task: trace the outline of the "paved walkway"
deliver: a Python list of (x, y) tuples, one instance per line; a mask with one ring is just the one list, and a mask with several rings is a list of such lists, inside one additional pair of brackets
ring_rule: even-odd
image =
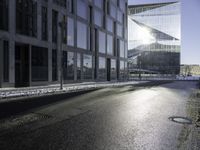
[(37, 86), (21, 88), (0, 88), (0, 102), (6, 99), (23, 97), (32, 96), (39, 96), (55, 94), (64, 93), (74, 92), (79, 91), (97, 89), (95, 88), (113, 87), (121, 86), (126, 85), (134, 85), (142, 83), (146, 83), (148, 81), (128, 81), (126, 82), (88, 82), (69, 84), (64, 84), (63, 86), (63, 90), (60, 90), (60, 85), (58, 84), (42, 86)]

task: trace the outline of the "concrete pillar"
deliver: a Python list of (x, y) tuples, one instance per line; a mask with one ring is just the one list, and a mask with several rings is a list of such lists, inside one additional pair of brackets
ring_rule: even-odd
[(42, 29), (41, 31), (42, 27), (42, 23), (41, 22), (42, 18), (41, 5), (41, 1), (37, 1), (37, 37), (38, 39), (42, 39), (42, 34), (41, 36)]
[[(77, 81), (77, 53), (74, 53), (74, 80)], [(75, 60), (76, 60), (76, 61), (75, 62)]]
[(52, 81), (52, 49), (50, 48), (48, 48), (48, 80), (50, 84)]
[(0, 39), (0, 89), (2, 87), (3, 79), (3, 40)]
[(32, 47), (33, 46), (29, 45), (29, 50), (28, 48), (29, 54), (29, 86), (33, 85), (32, 84)]
[[(62, 65), (61, 64), (62, 59), (63, 55), (62, 57), (63, 53), (62, 55), (63, 49), (63, 45), (62, 47), (61, 45), (61, 39), (62, 41), (61, 36), (61, 29), (59, 25), (60, 24), (58, 23), (62, 21), (63, 14), (59, 13), (58, 14), (58, 20), (57, 31), (58, 29), (57, 34), (57, 47), (58, 61), (58, 78), (59, 82), (61, 79), (60, 79), (62, 71), (61, 72), (62, 68), (61, 70)], [(62, 48), (61, 50), (61, 46)]]
[(16, 14), (15, 10), (17, 10), (12, 8), (14, 7), (15, 9), (16, 3), (16, 1), (9, 1), (9, 35), (10, 33), (9, 38), (9, 82), (13, 87), (15, 83), (15, 38), (16, 30), (15, 32), (16, 26)]
[(53, 4), (52, 0), (49, 0), (48, 3), (47, 11), (48, 15), (48, 20), (47, 18), (48, 23), (47, 28), (48, 26), (48, 71), (49, 69), (48, 74), (49, 72), (48, 77), (49, 82), (52, 82), (52, 2)]
[(13, 87), (15, 84), (15, 41), (14, 40), (10, 40), (9, 43), (9, 82)]

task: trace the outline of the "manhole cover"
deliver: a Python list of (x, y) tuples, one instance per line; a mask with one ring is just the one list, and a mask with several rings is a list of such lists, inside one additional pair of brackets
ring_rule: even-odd
[(176, 116), (171, 116), (173, 117), (169, 117), (169, 121), (170, 120), (177, 123), (184, 124), (192, 124), (192, 119), (186, 117)]

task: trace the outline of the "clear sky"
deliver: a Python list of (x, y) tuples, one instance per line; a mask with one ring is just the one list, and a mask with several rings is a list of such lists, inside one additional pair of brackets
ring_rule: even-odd
[[(181, 27), (181, 35), (182, 33), (181, 42), (182, 40), (181, 49), (181, 63), (184, 64), (199, 64), (200, 66), (200, 0), (180, 0), (181, 2)], [(127, 0), (129, 1), (129, 5), (138, 4), (154, 3), (158, 2), (162, 2), (177, 1), (175, 0)]]

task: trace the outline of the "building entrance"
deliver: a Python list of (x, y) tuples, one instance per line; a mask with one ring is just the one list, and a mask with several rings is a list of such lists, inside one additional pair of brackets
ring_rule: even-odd
[(27, 45), (20, 44), (16, 44), (15, 47), (15, 87), (22, 87), (29, 86), (29, 58), (30, 60), (29, 55), (29, 46)]

